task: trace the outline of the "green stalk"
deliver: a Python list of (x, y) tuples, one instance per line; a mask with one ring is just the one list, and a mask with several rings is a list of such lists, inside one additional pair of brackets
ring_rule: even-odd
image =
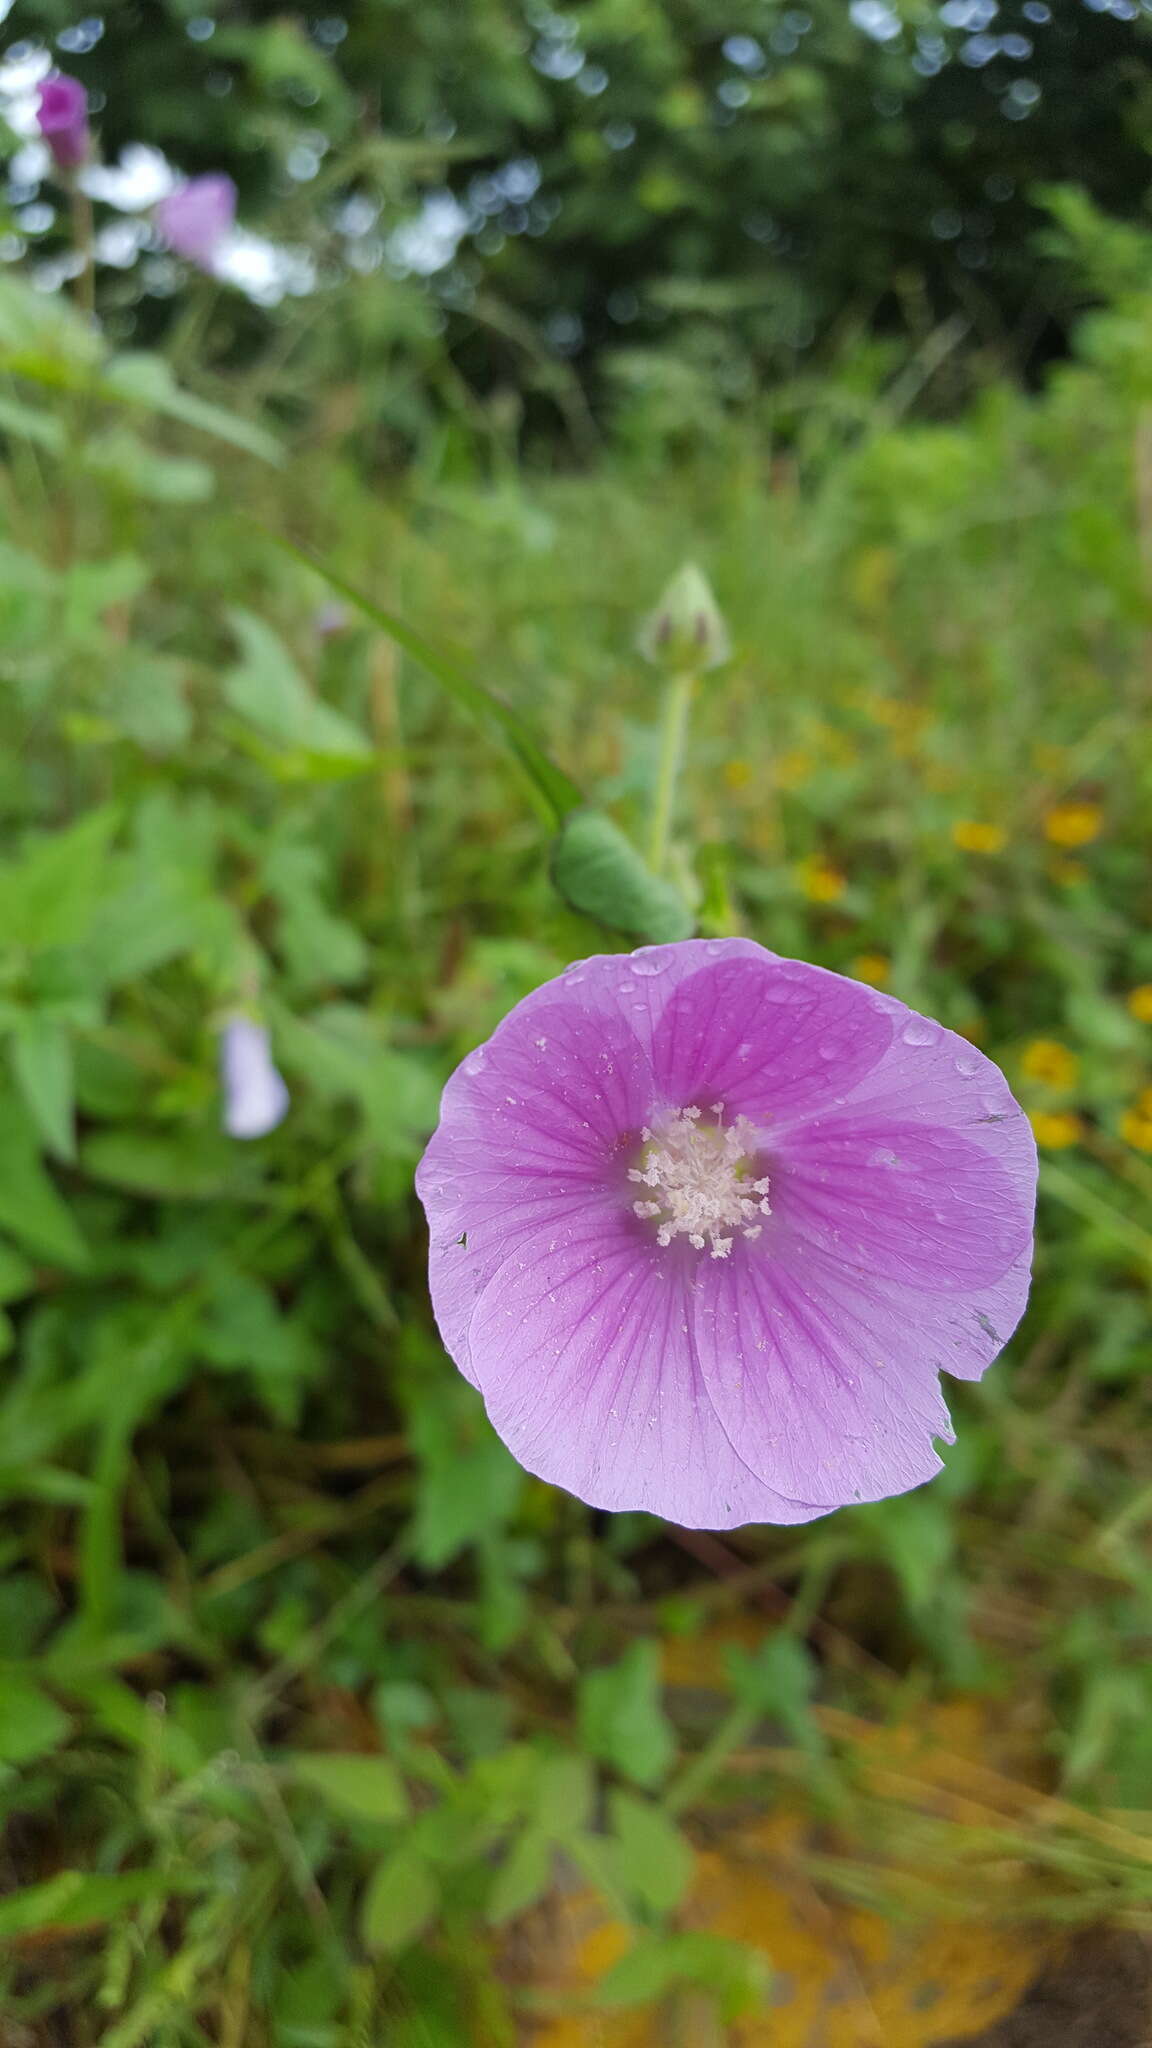
[(731, 1755), (747, 1742), (764, 1715), (762, 1706), (737, 1701), (728, 1710), (705, 1745), (688, 1762), (665, 1794), (663, 1802), (666, 1813), (675, 1816), (689, 1809), (703, 1794), (725, 1767)]
[(658, 875), (664, 872), (667, 861), (676, 791), (683, 762), (690, 706), (696, 683), (693, 672), (672, 676), (666, 688), (661, 727), (660, 751), (650, 827), (648, 856), (651, 869)]
[(91, 200), (72, 173), (68, 185), (72, 237), (75, 248), (81, 257), (83, 266), (75, 281), (75, 297), (80, 310), (90, 318), (95, 316), (94, 235), (93, 210)]

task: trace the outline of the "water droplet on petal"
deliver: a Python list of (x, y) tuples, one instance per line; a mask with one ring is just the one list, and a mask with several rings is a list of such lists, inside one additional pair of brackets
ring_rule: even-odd
[(964, 1077), (972, 1077), (979, 1071), (980, 1061), (974, 1054), (961, 1054), (956, 1057), (954, 1064), (957, 1072)]
[(474, 1075), (482, 1071), (487, 1063), (487, 1052), (482, 1046), (466, 1057), (463, 1063), (464, 1072), (470, 1076)]
[(918, 1047), (930, 1044), (936, 1036), (936, 1027), (923, 1018), (913, 1017), (906, 1026), (902, 1034), (903, 1042), (909, 1045)]
[(665, 971), (667, 963), (664, 959), (657, 957), (636, 957), (633, 961), (633, 971), (636, 975), (646, 977), (654, 977)]

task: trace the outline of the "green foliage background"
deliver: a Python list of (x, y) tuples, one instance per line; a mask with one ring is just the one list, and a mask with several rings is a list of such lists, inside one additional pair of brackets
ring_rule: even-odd
[[(807, 1868), (822, 1898), (994, 1923), (1148, 1922), (1151, 1698), (1147, 1548), (1152, 1026), (1130, 994), (1152, 982), (1149, 911), (1152, 238), (1066, 186), (1044, 194), (1045, 263), (1095, 309), (1031, 393), (957, 339), (958, 381), (941, 385), (943, 299), (899, 341), (881, 313), (785, 377), (770, 329), (684, 305), (641, 366), (572, 363), (539, 339), (540, 279), (606, 276), (597, 239), (506, 244), (491, 277), (527, 324), (514, 391), (473, 324), (397, 278), (330, 276), (307, 302), (265, 315), (189, 279), (171, 301), (138, 297), (145, 273), (100, 278), (104, 330), (11, 272), (0, 285), (0, 1301), (0, 1678), (0, 1797), (8, 1824), (0, 1915), (0, 2015), (36, 2047), (513, 2047), (554, 2014), (516, 1951), (532, 1908), (579, 1880), (629, 1932), (624, 1960), (574, 1998), (589, 2030), (616, 2010), (653, 2007), (656, 2028), (756, 2026), (774, 1959), (682, 1920), (698, 1854), (736, 1815), (798, 1804), (821, 1828)], [(659, 683), (635, 650), (639, 616), (689, 555), (713, 580), (735, 653), (699, 690), (669, 877), (681, 915), (888, 984), (998, 1057), (1048, 1137), (1035, 1297), (1022, 1330), (983, 1386), (951, 1389), (959, 1441), (930, 1489), (795, 1530), (749, 1529), (711, 1550), (644, 1516), (597, 1517), (518, 1471), (434, 1336), (412, 1178), (447, 1072), (522, 995), (579, 953), (630, 941), (573, 908), (573, 897), (643, 937), (670, 908), (578, 799), (642, 840), (655, 776)], [(961, 1700), (1028, 1735), (1018, 1810), (979, 1826), (875, 1790), (860, 1731)], [(494, 7), (460, 17), (460, 87), (483, 97), (490, 160), (553, 105)], [(218, 1034), (237, 1007), (265, 1020), (293, 1105), (273, 1136), (244, 1145), (221, 1131)], [(410, 125), (423, 121), (446, 16), (376, 8), (353, 19), (347, 44)], [(589, 40), (621, 34), (643, 91), (675, 95), (727, 21), (665, 9), (645, 37), (625, 3), (576, 9)], [(277, 225), (276, 50), (299, 62), (299, 28), (254, 14), (229, 28), (253, 91), (251, 204)], [(650, 137), (697, 196), (638, 238), (653, 277), (733, 282), (701, 259), (719, 193), (667, 119)], [(195, 131), (156, 30), (154, 84), (107, 114), (197, 166), (240, 130)], [(571, 131), (552, 137), (598, 228), (629, 217)], [(338, 184), (366, 179), (345, 80), (325, 67), (314, 88), (345, 109)], [(419, 167), (374, 141), (399, 213), (419, 202)], [(1074, 15), (1107, 58), (1143, 26)], [(685, 1644), (713, 1662), (707, 1692), (668, 1676)], [(1027, 1048), (1039, 1038), (1073, 1055), (1046, 1083)], [(709, 336), (740, 354), (742, 383), (712, 375)], [(555, 409), (525, 463), (520, 406)], [(395, 74), (360, 41), (388, 30)], [(860, 93), (895, 51), (860, 57)], [(833, 308), (814, 262), (804, 304)], [(854, 293), (841, 243), (826, 270)]]
[[(105, 102), (98, 117), (107, 156), (143, 140), (190, 173), (225, 167), (239, 182), (242, 217), (309, 251), (330, 284), (346, 263), (378, 265), (381, 239), (439, 194), (461, 206), (458, 254), (429, 283), (408, 288), (389, 263), (370, 270), (333, 336), (289, 305), (294, 355), (312, 395), (318, 375), (362, 378), (358, 423), (379, 411), (406, 443), (416, 423), (380, 370), (395, 351), (443, 391), (444, 354), (468, 391), (526, 398), (534, 432), (580, 431), (579, 406), (565, 373), (573, 363), (600, 407), (661, 389), (681, 431), (693, 424), (685, 384), (746, 402), (762, 372), (790, 373), (865, 333), (920, 340), (942, 325), (951, 338), (933, 395), (947, 404), (969, 388), (973, 371), (1038, 369), (1062, 344), (1085, 282), (1050, 246), (1036, 187), (1071, 179), (1118, 219), (1145, 218), (1152, 116), (1148, 69), (1152, 20), (1138, 0), (1058, 0), (1038, 8), (1035, 0), (864, 0), (859, 20), (842, 0), (579, 0), (555, 7), (546, 0), (355, 0), (329, 13), (294, 15), (271, 0), (216, 7), (180, 0), (118, 0), (96, 41), (61, 49), (60, 58)], [(105, 276), (106, 310), (123, 331), (154, 338), (172, 314), (171, 283)], [(249, 356), (265, 322), (236, 303), (216, 315), (216, 347)], [(23, 0), (20, 37), (74, 29), (72, 0)]]

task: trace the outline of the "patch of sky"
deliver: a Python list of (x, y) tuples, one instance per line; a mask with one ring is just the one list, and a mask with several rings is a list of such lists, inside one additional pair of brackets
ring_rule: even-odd
[(473, 225), (473, 217), (448, 190), (428, 194), (417, 216), (396, 226), (387, 237), (385, 247), (389, 262), (399, 275), (431, 276), (451, 264), (463, 239)]
[(275, 244), (265, 238), (237, 228), (217, 254), (214, 267), (217, 276), (235, 285), (255, 304), (267, 307), (278, 305), (287, 297), (305, 297), (315, 290), (317, 280), (316, 265), (309, 251)]
[(543, 75), (557, 81), (567, 81), (577, 78), (585, 66), (585, 55), (569, 41), (541, 37), (531, 51), (530, 60), (534, 68)]
[(103, 35), (105, 23), (101, 17), (88, 17), (62, 30), (56, 37), (57, 48), (69, 54), (85, 54), (95, 47)]
[(137, 212), (153, 206), (172, 191), (180, 181), (178, 173), (160, 150), (146, 144), (135, 143), (124, 146), (118, 165), (92, 164), (80, 172), (79, 181), (88, 195), (123, 212)]
[(849, 15), (854, 24), (872, 39), (882, 43), (896, 40), (902, 34), (902, 24), (899, 14), (883, 0), (851, 0)]
[(762, 71), (768, 62), (763, 47), (754, 37), (744, 34), (734, 34), (726, 38), (722, 46), (722, 52), (727, 61), (738, 69), (751, 73)]
[(941, 21), (948, 27), (973, 33), (979, 33), (987, 29), (996, 18), (999, 11), (998, 0), (946, 0), (939, 10)]

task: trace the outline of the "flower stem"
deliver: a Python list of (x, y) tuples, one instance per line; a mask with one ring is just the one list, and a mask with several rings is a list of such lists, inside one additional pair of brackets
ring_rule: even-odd
[(666, 689), (661, 725), (660, 751), (653, 801), (648, 851), (649, 863), (654, 873), (663, 874), (667, 861), (675, 795), (683, 760), (689, 712), (696, 681), (694, 673), (682, 673), (671, 678)]
[(75, 281), (75, 296), (81, 311), (91, 317), (95, 312), (94, 239), (93, 209), (90, 198), (73, 174), (69, 184), (69, 196), (73, 244), (82, 261), (82, 267)]

